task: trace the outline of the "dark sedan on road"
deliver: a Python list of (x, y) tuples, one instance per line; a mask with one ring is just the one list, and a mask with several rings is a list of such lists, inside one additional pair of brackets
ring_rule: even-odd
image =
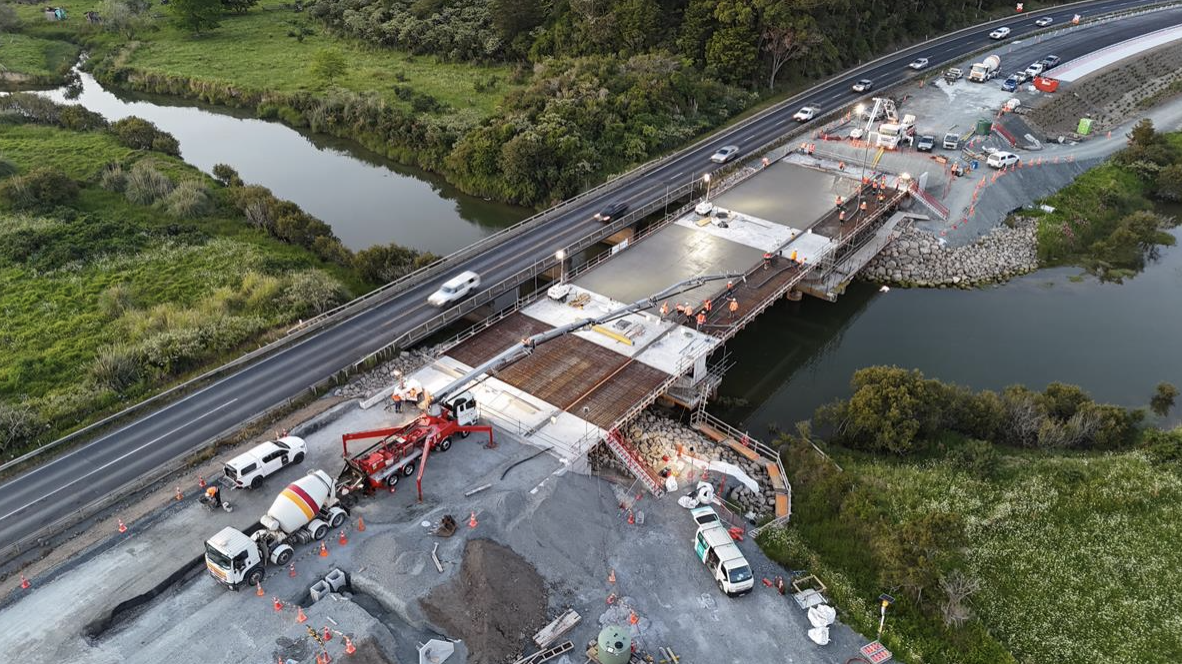
[(611, 221), (625, 212), (629, 208), (628, 203), (621, 201), (615, 201), (607, 203), (604, 208), (594, 215), (595, 220), (606, 223)]

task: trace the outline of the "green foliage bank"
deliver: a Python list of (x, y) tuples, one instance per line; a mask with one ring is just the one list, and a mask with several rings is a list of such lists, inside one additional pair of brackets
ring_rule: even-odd
[[(1182, 636), (1170, 625), (1182, 612), (1182, 600), (1171, 589), (1182, 581), (1182, 501), (1182, 429), (1167, 431), (1139, 426), (1144, 413), (1096, 403), (1076, 386), (1053, 384), (1040, 393), (1016, 385), (1001, 392), (973, 392), (897, 368), (875, 367), (855, 373), (852, 397), (820, 411), (816, 420), (828, 441), (817, 440), (807, 422), (782, 440), (784, 463), (793, 485), (794, 507), (791, 525), (760, 535), (762, 548), (791, 570), (808, 570), (826, 583), (843, 619), (865, 635), (878, 631), (878, 595), (887, 591), (898, 601), (888, 610), (884, 640), (902, 662), (924, 662), (1065, 664), (1083, 659), (1128, 664), (1175, 661), (1182, 656)], [(1176, 391), (1166, 384), (1155, 391), (1157, 404), (1166, 410)], [(883, 420), (882, 428), (865, 428), (869, 417)], [(829, 456), (820, 454), (809, 442), (821, 445)]]

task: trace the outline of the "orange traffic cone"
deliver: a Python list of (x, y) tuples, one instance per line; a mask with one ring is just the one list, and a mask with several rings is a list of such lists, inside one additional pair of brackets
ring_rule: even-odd
[(629, 622), (632, 625), (636, 625), (639, 619), (637, 615), (634, 611), (630, 611)]
[(283, 604), (277, 597), (273, 597), (273, 607), (276, 612), (281, 612), (283, 609)]
[(296, 577), (296, 571), (294, 566), (294, 562), (289, 565), (289, 577), (293, 577), (292, 578)]
[(629, 525), (634, 525), (635, 523), (635, 518), (633, 513), (630, 509), (628, 512), (628, 516), (627, 521)]
[(614, 569), (613, 569), (609, 571), (609, 573), (608, 580), (609, 584), (615, 584), (616, 580), (616, 575), (615, 577)]
[(345, 532), (341, 530), (338, 537), (338, 542), (340, 546), (345, 546), (348, 542)]
[(206, 486), (206, 482), (202, 475), (201, 477), (199, 474), (199, 479), (198, 483), (200, 488), (204, 489)]
[(261, 584), (261, 580), (260, 582), (256, 584), (256, 595), (259, 596), (264, 596), (265, 594), (264, 589), (262, 589)]
[(303, 612), (302, 607), (297, 605), (297, 610), (296, 623), (303, 623), (307, 621), (307, 615)]
[(175, 498), (178, 502), (179, 501), (183, 500), (183, 494), (179, 485), (175, 487)]
[(20, 587), (24, 590), (28, 590), (32, 584), (30, 582), (22, 573)]
[(359, 516), (356, 528), (357, 532), (364, 532), (366, 528), (362, 517)]
[(616, 594), (613, 592), (608, 595), (606, 599), (606, 604), (610, 605), (614, 603), (616, 599)]
[(325, 543), (322, 540), (318, 556), (322, 557), (328, 557), (328, 551)]
[(468, 527), (473, 528), (477, 527), (478, 523), (476, 517), (475, 512), (471, 512)]
[(350, 638), (346, 634), (345, 639), (345, 654), (352, 654), (356, 652), (356, 649), (352, 642)]
[(122, 533), (126, 533), (128, 529), (122, 519), (118, 519), (118, 532), (122, 534)]
[(333, 637), (332, 630), (326, 625), (323, 631), (323, 641), (330, 641)]

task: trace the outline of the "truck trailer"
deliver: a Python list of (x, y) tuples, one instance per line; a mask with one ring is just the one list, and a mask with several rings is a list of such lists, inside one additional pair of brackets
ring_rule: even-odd
[(260, 527), (249, 535), (233, 527), (226, 527), (205, 542), (205, 558), (208, 571), (214, 579), (233, 590), (261, 583), (267, 564), (282, 566), (290, 562), (294, 554), (294, 545), (321, 540), (333, 529), (340, 527), (349, 514), (339, 503), (335, 483), (329, 475), (321, 470), (315, 470), (286, 487), (259, 521)]

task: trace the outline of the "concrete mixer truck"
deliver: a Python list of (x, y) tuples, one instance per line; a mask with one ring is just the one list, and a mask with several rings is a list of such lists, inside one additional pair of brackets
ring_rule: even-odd
[(333, 529), (340, 528), (349, 514), (339, 503), (335, 483), (329, 475), (321, 470), (315, 470), (284, 488), (260, 520), (258, 528), (249, 535), (233, 527), (224, 528), (205, 542), (205, 560), (209, 573), (219, 582), (233, 590), (261, 583), (267, 564), (283, 566), (290, 562), (294, 554), (294, 546), (316, 540), (321, 540)]
[(995, 77), (999, 71), (1001, 62), (999, 57), (995, 55), (990, 55), (981, 62), (972, 65), (968, 78), (970, 81), (975, 82), (983, 83)]

